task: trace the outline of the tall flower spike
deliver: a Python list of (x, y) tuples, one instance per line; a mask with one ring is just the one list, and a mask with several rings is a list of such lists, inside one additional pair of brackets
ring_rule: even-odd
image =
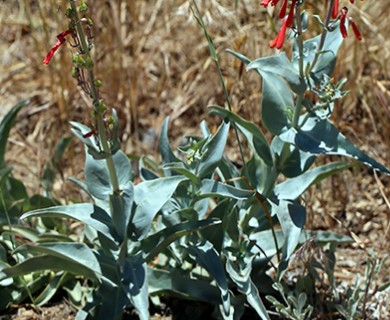
[(344, 38), (346, 38), (348, 35), (345, 23), (346, 21), (346, 17), (348, 10), (347, 6), (346, 8), (345, 6), (342, 10), (340, 18), (340, 30), (343, 37)]
[(50, 62), (52, 58), (55, 53), (64, 42), (65, 44), (66, 39), (65, 37), (73, 32), (73, 30), (67, 30), (57, 35), (58, 42), (57, 40), (57, 42), (51, 49), (45, 57), (43, 61), (44, 64), (48, 65)]
[(271, 42), (270, 47), (270, 48), (274, 48), (276, 46), (277, 49), (281, 49), (284, 43), (287, 27), (287, 18), (285, 18), (283, 22), (282, 26), (279, 32), (273, 41)]

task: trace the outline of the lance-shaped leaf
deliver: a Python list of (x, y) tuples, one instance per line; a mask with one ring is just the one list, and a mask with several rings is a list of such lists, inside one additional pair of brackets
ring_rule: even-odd
[(96, 159), (103, 159), (107, 157), (108, 155), (104, 153), (96, 143), (94, 135), (91, 136), (90, 134), (93, 130), (90, 128), (80, 123), (71, 121), (70, 123), (72, 127), (71, 130), (81, 142), (85, 145), (87, 149), (89, 154), (93, 156)]
[(258, 156), (262, 158), (266, 164), (271, 166), (273, 165), (273, 161), (269, 145), (262, 131), (254, 123), (244, 119), (236, 114), (230, 111), (225, 109), (218, 106), (210, 106), (211, 112), (212, 114), (216, 114), (222, 118), (228, 118), (232, 122), (233, 122), (246, 138), (252, 150), (258, 154)]
[[(103, 200), (108, 200), (109, 196), (113, 192), (109, 173), (107, 167), (106, 161), (102, 160), (97, 160), (93, 158), (90, 154), (86, 153), (85, 171), (86, 181), (87, 186), (90, 193), (93, 197)], [(113, 160), (117, 174), (119, 186), (121, 189), (125, 189), (132, 180), (133, 176), (130, 162), (125, 153), (118, 151), (113, 156)]]
[(304, 230), (301, 234), (299, 242), (302, 243), (310, 239), (314, 239), (315, 242), (320, 243), (329, 243), (333, 242), (339, 244), (350, 244), (354, 242), (354, 241), (351, 237), (339, 234), (335, 232), (330, 231), (318, 230), (312, 231), (308, 230)]
[(223, 121), (216, 134), (211, 137), (205, 144), (202, 149), (202, 156), (199, 164), (198, 173), (198, 178), (205, 178), (210, 176), (218, 166), (222, 159), (229, 131), (230, 123), (226, 123)]
[(289, 84), (293, 90), (297, 93), (303, 93), (306, 89), (306, 85), (304, 80), (300, 79), (298, 70), (288, 59), (284, 52), (279, 55), (261, 58), (253, 61), (248, 65), (246, 69), (249, 70), (254, 69), (262, 76), (264, 72), (273, 74), (284, 78)]
[(275, 167), (266, 165), (264, 161), (259, 157), (255, 153), (247, 162), (244, 168), (243, 173), (246, 177), (251, 185), (255, 188), (257, 192), (267, 197), (271, 192), (273, 188), (277, 178), (278, 174)]
[(303, 126), (297, 130), (292, 128), (279, 136), (284, 141), (293, 144), (303, 151), (315, 154), (321, 154), (338, 155), (350, 157), (360, 161), (368, 165), (374, 169), (390, 175), (390, 170), (367, 155), (345, 138), (329, 120), (325, 119), (321, 120), (315, 117), (309, 117)]
[(292, 92), (286, 82), (279, 76), (269, 72), (262, 72), (261, 75), (263, 80), (262, 101), (262, 120), (265, 127), (273, 134), (277, 135), (288, 129), (290, 121), (289, 119), (294, 111), (294, 101)]
[(102, 209), (98, 207), (88, 203), (82, 204), (77, 204), (62, 206), (58, 206), (47, 208), (34, 210), (26, 213), (22, 215), (20, 219), (25, 219), (31, 217), (48, 217), (67, 218), (71, 218), (82, 222), (91, 227), (102, 234), (108, 239), (112, 242), (115, 243), (113, 228), (109, 215)]
[(259, 295), (258, 289), (254, 284), (250, 277), (250, 274), (252, 270), (252, 263), (256, 256), (250, 254), (248, 251), (245, 256), (239, 257), (239, 262), (237, 259), (238, 252), (228, 252), (228, 258), (226, 262), (226, 269), (229, 275), (232, 280), (236, 285), (239, 291), (245, 295), (249, 304), (252, 306), (259, 316), (263, 319), (269, 320), (270, 319), (267, 313), (267, 311)]
[[(295, 177), (307, 171), (314, 162), (317, 156), (308, 152), (304, 152), (293, 145), (287, 145), (281, 140), (279, 136), (275, 136), (272, 141), (271, 145), (271, 149), (275, 155), (275, 165), (279, 172), (288, 178)], [(287, 147), (289, 148), (287, 157), (281, 154), (287, 151), (283, 149)]]
[(133, 306), (138, 310), (139, 316), (141, 320), (149, 320), (149, 315), (148, 290), (147, 271), (146, 264), (142, 258), (138, 255), (139, 256), (131, 256), (126, 259), (123, 275), (122, 283), (126, 293)]
[(11, 110), (6, 113), (0, 124), (0, 169), (4, 168), (6, 166), (4, 157), (6, 149), (9, 133), (15, 120), (17, 115), (21, 109), (25, 107), (30, 102), (26, 100), (23, 100), (11, 108)]
[(48, 303), (58, 291), (65, 283), (67, 281), (71, 278), (70, 274), (66, 272), (59, 272), (52, 278), (51, 278), (49, 282), (42, 292), (39, 295), (39, 296), (34, 299), (34, 303), (38, 306), (42, 306)]
[(303, 206), (290, 202), (281, 199), (277, 205), (271, 202), (272, 206), (272, 210), (276, 212), (278, 219), (281, 225), (285, 240), (282, 249), (282, 259), (279, 265), (278, 272), (278, 278), (279, 282), (282, 277), (288, 266), (289, 260), (299, 242), (300, 236), (305, 223), (306, 217), (306, 210)]
[(194, 256), (197, 263), (201, 266), (208, 271), (208, 272), (215, 280), (221, 292), (221, 296), (223, 309), (226, 316), (229, 316), (230, 310), (230, 299), (229, 290), (226, 277), (225, 270), (218, 252), (216, 251), (211, 243), (207, 241), (202, 241), (202, 243), (191, 244), (186, 247), (190, 255)]
[(209, 179), (203, 179), (201, 183), (201, 188), (200, 186), (199, 194), (197, 194), (197, 198), (214, 197), (226, 197), (241, 200), (247, 199), (252, 197), (256, 192), (252, 190), (240, 189), (224, 183), (215, 180)]
[(157, 213), (173, 194), (180, 182), (185, 180), (188, 178), (181, 176), (173, 176), (171, 177), (166, 177), (148, 181), (145, 181), (139, 184), (134, 187), (134, 199), (136, 206), (134, 214), (131, 223), (132, 225), (129, 230), (130, 234), (129, 233), (130, 238), (135, 236), (138, 240), (142, 240), (147, 234), (151, 227), (152, 221)]
[[(48, 270), (60, 271), (64, 271), (68, 272), (72, 274), (85, 276), (90, 279), (97, 280), (102, 276), (97, 273), (99, 269), (95, 270), (81, 262), (80, 264), (76, 259), (70, 259), (59, 254), (53, 254), (51, 253), (33, 257), (26, 260), (9, 268), (3, 269), (0, 273), (0, 280), (9, 277), (15, 277), (39, 271)], [(33, 250), (37, 247), (29, 246), (32, 252), (36, 251), (38, 253), (39, 250)], [(90, 259), (83, 259), (84, 262)], [(76, 250), (74, 254), (77, 254)], [(74, 258), (78, 258), (75, 255)], [(92, 260), (89, 262), (93, 262)]]
[(164, 121), (161, 131), (161, 133), (159, 145), (159, 150), (162, 157), (162, 161), (164, 165), (165, 164), (177, 162), (181, 162), (174, 154), (170, 146), (168, 138), (168, 129), (169, 117), (166, 117)]
[(301, 196), (310, 186), (326, 178), (331, 175), (335, 174), (344, 170), (350, 167), (351, 165), (347, 163), (341, 162), (335, 162), (323, 166), (317, 167), (298, 176), (293, 178), (288, 179), (281, 183), (275, 186), (274, 192), (278, 199), (294, 200)]
[(188, 221), (181, 223), (173, 225), (175, 226), (168, 227), (144, 239), (141, 243), (140, 248), (145, 256), (145, 261), (150, 262), (171, 243), (177, 240), (185, 235), (198, 232), (207, 228), (213, 227), (221, 224), (221, 220), (213, 219), (206, 219), (208, 220), (194, 221)]

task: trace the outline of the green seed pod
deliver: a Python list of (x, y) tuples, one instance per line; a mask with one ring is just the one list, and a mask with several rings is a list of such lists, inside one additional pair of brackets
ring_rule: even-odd
[(79, 7), (79, 12), (82, 13), (86, 13), (88, 11), (88, 7), (86, 3), (84, 2), (82, 2)]
[(93, 61), (92, 60), (88, 55), (85, 61), (85, 65), (87, 68), (88, 69), (92, 69), (94, 65)]
[(94, 81), (94, 84), (96, 88), (100, 88), (102, 85), (102, 81), (99, 79), (98, 79)]
[(101, 114), (105, 113), (106, 112), (108, 108), (107, 107), (103, 101), (100, 101), (98, 105), (97, 112)]
[(75, 15), (75, 13), (72, 9), (72, 7), (71, 9), (70, 7), (66, 9), (65, 14), (67, 18), (72, 19)]
[(73, 66), (72, 69), (72, 76), (73, 78), (77, 78), (79, 73), (79, 69), (77, 67)]

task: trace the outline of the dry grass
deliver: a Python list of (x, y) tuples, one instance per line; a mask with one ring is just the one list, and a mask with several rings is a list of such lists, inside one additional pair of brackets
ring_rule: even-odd
[[(119, 112), (124, 149), (128, 153), (157, 155), (156, 142), (162, 122), (170, 114), (172, 143), (176, 144), (182, 136), (196, 133), (201, 119), (207, 118), (212, 126), (212, 119), (208, 118), (206, 106), (210, 104), (224, 105), (224, 99), (215, 69), (209, 54), (206, 40), (191, 15), (187, 1), (108, 0), (104, 1), (90, 1), (91, 14), (95, 22), (95, 58), (97, 62), (97, 76), (103, 80), (102, 94), (107, 104), (116, 108)], [(14, 174), (23, 178), (30, 191), (39, 192), (39, 177), (58, 140), (69, 133), (68, 120), (91, 122), (90, 110), (70, 75), (70, 48), (64, 47), (48, 67), (43, 66), (42, 59), (55, 41), (56, 34), (66, 29), (67, 21), (63, 14), (67, 1), (51, 1), (8, 0), (0, 2), (0, 116), (21, 99), (31, 99), (31, 104), (20, 116), (10, 138), (7, 160), (15, 167)], [(349, 13), (355, 17), (365, 38), (360, 44), (351, 35), (343, 45), (337, 67), (337, 77), (348, 76), (349, 96), (338, 104), (333, 120), (348, 138), (382, 163), (390, 166), (390, 71), (389, 10), (386, 1), (356, 1)], [(359, 236), (363, 246), (375, 248), (379, 252), (388, 252), (390, 235), (389, 177), (376, 175), (362, 166), (357, 172), (348, 172), (335, 177), (315, 188), (307, 195), (306, 200), (309, 205), (309, 226), (324, 228), (335, 228), (345, 233), (353, 232)], [(230, 48), (253, 58), (273, 54), (268, 44), (275, 34), (268, 22), (265, 10), (258, 5), (258, 1), (240, 0), (236, 9), (232, 0), (199, 1), (200, 8), (216, 46), (227, 85), (231, 93), (234, 111), (259, 123), (259, 114), (261, 83), (256, 74), (243, 72), (239, 63), (223, 50)], [(76, 140), (68, 150), (63, 167), (66, 177), (82, 175), (83, 156), (82, 147)], [(77, 197), (70, 184), (59, 180), (56, 186), (56, 194), (66, 201)], [(319, 10), (322, 2), (313, 0), (309, 11)]]

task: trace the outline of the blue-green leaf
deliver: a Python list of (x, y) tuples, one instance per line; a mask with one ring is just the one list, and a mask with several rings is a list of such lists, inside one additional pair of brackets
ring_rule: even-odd
[(278, 199), (294, 200), (301, 196), (311, 185), (315, 184), (329, 176), (340, 172), (350, 167), (351, 165), (347, 163), (341, 162), (335, 162), (323, 166), (317, 167), (298, 176), (293, 178), (288, 179), (281, 183), (275, 186), (274, 192)]
[(34, 303), (38, 306), (42, 306), (49, 302), (58, 291), (70, 277), (69, 273), (64, 272), (66, 273), (60, 272), (62, 273), (58, 273), (52, 278), (51, 278), (49, 282), (42, 292), (39, 295), (39, 296), (34, 299)]
[(251, 63), (251, 60), (247, 57), (242, 54), (235, 52), (229, 49), (226, 50), (226, 51), (231, 54), (235, 57), (237, 58), (244, 63), (247, 64)]
[(131, 222), (132, 226), (129, 231), (129, 237), (135, 236), (139, 241), (145, 237), (150, 229), (153, 219), (157, 213), (173, 194), (180, 182), (181, 182), (188, 178), (181, 176), (173, 176), (171, 177), (166, 177), (148, 181), (145, 181), (135, 186), (134, 191), (135, 193), (134, 198), (136, 206), (135, 212)]
[(230, 111), (220, 107), (216, 106), (210, 106), (211, 112), (212, 114), (216, 114), (223, 118), (227, 118), (234, 123), (247, 139), (250, 146), (252, 150), (258, 154), (258, 156), (262, 158), (266, 164), (271, 166), (273, 165), (273, 161), (269, 145), (262, 131), (253, 122), (246, 120), (234, 113)]
[(169, 169), (169, 171), (173, 172), (178, 173), (186, 177), (190, 180), (196, 185), (199, 185), (200, 183), (200, 178), (193, 173), (185, 166), (183, 162), (176, 162), (172, 163), (169, 163), (165, 165), (164, 164), (164, 169)]
[(277, 178), (277, 172), (275, 167), (266, 165), (262, 158), (254, 154), (247, 162), (244, 168), (243, 173), (246, 177), (251, 185), (255, 188), (257, 192), (267, 197), (271, 192), (273, 188)]
[(197, 176), (202, 179), (208, 177), (212, 174), (219, 164), (222, 159), (229, 131), (230, 123), (225, 123), (224, 120), (215, 135), (211, 136), (211, 138), (207, 141), (202, 149), (204, 152), (200, 161)]
[[(113, 191), (111, 182), (107, 167), (106, 161), (102, 159), (95, 160), (93, 156), (86, 152), (85, 174), (86, 178), (86, 183), (89, 191), (92, 196), (98, 199), (103, 200), (108, 200), (109, 196)], [(126, 154), (121, 151), (117, 151), (114, 156), (113, 154), (113, 159), (117, 173), (118, 179), (119, 187), (124, 189), (131, 182), (133, 177), (132, 170), (129, 159), (127, 158)]]
[(354, 242), (354, 241), (351, 237), (347, 236), (334, 232), (331, 231), (317, 230), (312, 231), (308, 230), (304, 230), (301, 234), (299, 241), (301, 243), (303, 243), (308, 240), (311, 239), (318, 243), (330, 243), (332, 242), (340, 244), (349, 244)]
[(149, 262), (167, 247), (171, 243), (186, 235), (191, 233), (195, 233), (210, 227), (216, 226), (221, 224), (221, 220), (213, 219), (206, 219), (208, 220), (192, 221), (188, 221), (164, 228), (164, 229), (146, 238), (141, 242), (141, 246), (140, 248), (146, 257), (145, 258), (146, 261)]
[(255, 191), (251, 190), (242, 189), (236, 188), (232, 186), (215, 180), (209, 179), (202, 179), (201, 186), (197, 198), (214, 197), (226, 197), (233, 198), (238, 200), (242, 200), (247, 199), (251, 197), (255, 194)]
[[(314, 162), (317, 157), (316, 155), (300, 150), (292, 144), (286, 145), (286, 143), (281, 140), (279, 136), (275, 136), (272, 141), (271, 145), (271, 149), (275, 155), (275, 161), (277, 169), (281, 173), (288, 178), (295, 177), (307, 171)], [(283, 153), (285, 147), (289, 148), (288, 154), (286, 157)]]
[(71, 130), (76, 136), (85, 145), (87, 149), (89, 154), (93, 156), (96, 159), (103, 159), (108, 156), (100, 149), (100, 148), (97, 144), (94, 136), (92, 136), (84, 138), (84, 136), (87, 136), (93, 130), (88, 127), (80, 123), (76, 122), (70, 121), (71, 126), (72, 126)]
[(6, 150), (9, 133), (12, 127), (17, 115), (21, 109), (25, 107), (30, 102), (27, 100), (23, 100), (11, 108), (11, 110), (6, 113), (0, 124), (0, 168), (4, 168), (5, 166), (5, 161), (4, 157)]
[(214, 248), (212, 244), (206, 240), (201, 243), (197, 243), (186, 246), (189, 253), (194, 256), (197, 263), (209, 272), (210, 275), (215, 279), (218, 286), (221, 292), (221, 296), (223, 308), (225, 315), (228, 316), (230, 312), (230, 298), (226, 275), (221, 259), (218, 252)]
[(281, 279), (288, 266), (289, 260), (299, 242), (300, 236), (305, 223), (306, 217), (306, 210), (303, 206), (290, 202), (284, 200), (280, 200), (278, 204), (271, 203), (272, 205), (272, 209), (276, 212), (279, 222), (280, 222), (285, 239), (282, 249), (282, 259), (279, 265), (278, 272), (278, 279)]
[(173, 163), (177, 162), (181, 162), (174, 154), (170, 146), (168, 138), (168, 129), (169, 117), (167, 117), (164, 121), (161, 131), (161, 133), (159, 145), (159, 150), (162, 157), (162, 160), (163, 164)]
[(240, 261), (237, 261), (237, 255), (233, 252), (228, 252), (228, 258), (226, 262), (226, 269), (229, 275), (232, 280), (236, 285), (239, 291), (245, 295), (249, 304), (252, 306), (259, 316), (263, 319), (269, 320), (270, 319), (267, 313), (267, 311), (261, 299), (257, 288), (252, 281), (250, 276), (252, 269), (252, 263), (256, 256), (246, 252), (246, 256), (240, 258)]
[(138, 256), (131, 256), (126, 259), (126, 261), (124, 269), (122, 282), (129, 299), (138, 312), (141, 320), (149, 320), (149, 313), (148, 309), (149, 305), (148, 300), (148, 287), (146, 263)]
[[(56, 257), (74, 263), (76, 263), (90, 270), (100, 277), (102, 273), (100, 265), (95, 255), (91, 249), (87, 245), (83, 243), (69, 242), (59, 243), (61, 242), (54, 242), (52, 243), (43, 243), (38, 246), (24, 245), (17, 248), (16, 252), (21, 252), (25, 251), (30, 253), (41, 254), (45, 254)], [(60, 268), (63, 262), (59, 263)]]
[(279, 76), (269, 72), (262, 72), (261, 75), (263, 79), (262, 104), (262, 120), (265, 127), (273, 134), (277, 135), (288, 129), (291, 115), (293, 114), (294, 108), (294, 101), (292, 92), (285, 81)]
[(96, 230), (101, 233), (106, 237), (113, 242), (115, 242), (112, 230), (113, 228), (110, 217), (105, 211), (98, 207), (88, 203), (84, 203), (82, 204), (78, 204), (62, 206), (58, 206), (47, 208), (34, 210), (26, 213), (22, 215), (20, 219), (25, 219), (31, 217), (48, 217), (71, 218), (82, 222), (90, 226)]
[(288, 59), (285, 53), (283, 52), (280, 54), (275, 56), (271, 56), (258, 59), (254, 60), (247, 66), (247, 70), (255, 69), (262, 76), (264, 72), (273, 74), (282, 77), (287, 81), (294, 91), (298, 93), (302, 93), (306, 90), (306, 86), (304, 81), (300, 79), (298, 70)]
[(360, 161), (373, 168), (389, 175), (390, 175), (390, 170), (367, 155), (355, 146), (343, 136), (333, 124), (327, 119), (320, 120), (315, 117), (309, 117), (303, 126), (297, 130), (292, 128), (279, 137), (284, 141), (293, 144), (303, 151), (315, 154), (321, 154), (338, 155), (350, 157)]
[(65, 271), (76, 275), (80, 275), (84, 276), (88, 278), (97, 280), (98, 276), (94, 271), (76, 262), (65, 259), (60, 257), (49, 255), (40, 255), (28, 259), (9, 268), (3, 269), (0, 273), (0, 280), (6, 277), (16, 277), (21, 275), (30, 274), (34, 272), (46, 270)]

